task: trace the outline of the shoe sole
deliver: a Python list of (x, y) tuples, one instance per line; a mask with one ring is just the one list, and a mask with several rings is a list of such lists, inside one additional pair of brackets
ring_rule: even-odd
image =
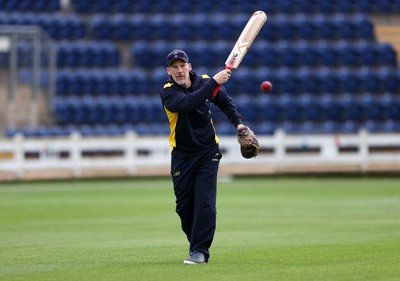
[(200, 264), (204, 264), (207, 262), (197, 262), (189, 260), (184, 260), (183, 264), (188, 265), (195, 265)]

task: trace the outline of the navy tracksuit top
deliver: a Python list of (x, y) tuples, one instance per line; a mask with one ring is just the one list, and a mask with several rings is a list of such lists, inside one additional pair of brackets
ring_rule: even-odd
[(218, 85), (215, 80), (206, 75), (199, 75), (193, 71), (190, 71), (190, 77), (192, 85), (188, 90), (180, 86), (170, 77), (165, 83), (163, 88), (160, 93), (163, 106), (169, 121), (170, 127), (170, 132), (169, 141), (171, 149), (171, 153), (176, 156), (180, 156), (184, 157), (193, 155), (195, 153), (213, 149), (219, 142), (211, 116), (210, 107), (210, 102), (219, 107), (222, 112), (227, 116), (235, 127), (242, 122), (241, 117), (235, 105), (230, 97), (227, 93), (224, 87), (221, 87), (216, 97), (212, 97), (212, 92)]

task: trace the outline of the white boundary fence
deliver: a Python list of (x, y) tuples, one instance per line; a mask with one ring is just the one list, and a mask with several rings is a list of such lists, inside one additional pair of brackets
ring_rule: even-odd
[[(11, 139), (0, 140), (0, 180), (64, 178), (127, 176), (168, 176), (170, 159), (168, 137), (138, 137), (132, 134), (117, 138), (84, 138), (76, 134), (68, 138), (36, 139), (24, 139), (21, 135)], [(354, 135), (285, 135), (282, 131), (278, 131), (274, 136), (260, 136), (261, 151), (255, 159), (245, 159), (241, 157), (236, 137), (220, 137), (220, 147), (223, 153), (220, 169), (220, 174), (229, 175), (258, 175), (288, 173), (358, 173), (381, 172), (400, 173), (400, 134), (370, 134), (364, 131)]]

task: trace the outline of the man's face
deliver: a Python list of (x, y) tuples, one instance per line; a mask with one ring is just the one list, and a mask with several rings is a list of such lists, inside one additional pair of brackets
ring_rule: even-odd
[(171, 65), (167, 67), (167, 71), (168, 75), (172, 76), (173, 80), (179, 85), (185, 88), (190, 88), (191, 84), (189, 73), (192, 69), (191, 64), (179, 59), (173, 61)]

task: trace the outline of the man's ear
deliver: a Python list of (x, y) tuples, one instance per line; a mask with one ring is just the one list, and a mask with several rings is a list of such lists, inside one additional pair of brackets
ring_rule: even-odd
[(190, 72), (192, 70), (192, 66), (191, 63), (188, 63), (188, 68)]
[(168, 75), (171, 75), (171, 72), (169, 67), (167, 67), (166, 70)]

